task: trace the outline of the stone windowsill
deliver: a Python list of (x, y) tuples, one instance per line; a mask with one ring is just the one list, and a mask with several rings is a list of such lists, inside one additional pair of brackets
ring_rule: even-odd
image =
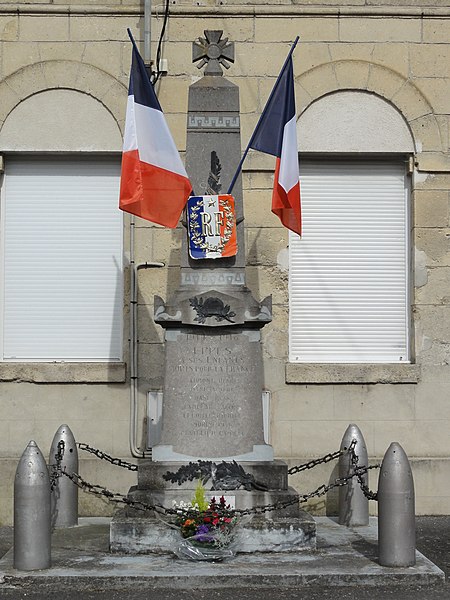
[(126, 381), (126, 363), (121, 362), (113, 363), (72, 363), (68, 362), (34, 363), (20, 363), (4, 362), (0, 364), (0, 381), (6, 382), (8, 381), (38, 383), (121, 383)]
[(420, 366), (416, 364), (351, 364), (287, 363), (285, 372), (286, 383), (291, 384), (406, 384), (418, 383), (420, 376)]

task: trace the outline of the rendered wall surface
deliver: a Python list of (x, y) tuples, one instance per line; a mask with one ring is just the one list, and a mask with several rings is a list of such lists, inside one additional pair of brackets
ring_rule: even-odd
[[(248, 285), (256, 299), (272, 293), (274, 320), (262, 330), (265, 386), (271, 393), (271, 439), (276, 455), (293, 465), (337, 449), (348, 423), (357, 423), (365, 437), (371, 462), (379, 461), (392, 440), (401, 443), (413, 465), (419, 514), (450, 513), (450, 221), (450, 3), (436, 0), (333, 0), (260, 1), (231, 0), (220, 4), (208, 0), (199, 6), (183, 1), (171, 4), (162, 57), (168, 60), (168, 73), (157, 83), (157, 93), (180, 152), (185, 151), (188, 86), (201, 75), (191, 60), (191, 43), (207, 29), (221, 29), (235, 44), (236, 61), (225, 75), (240, 87), (243, 147), (250, 136), (293, 39), (301, 36), (293, 59), (298, 116), (327, 94), (352, 90), (374, 93), (397, 110), (411, 132), (415, 147), (411, 202), (414, 287), (412, 297), (414, 365), (294, 365), (288, 363), (288, 235), (270, 211), (273, 166), (272, 157), (250, 154), (243, 173)], [(32, 118), (27, 107), (50, 111), (62, 102), (61, 136), (65, 152), (89, 151), (71, 131), (71, 100), (76, 95), (84, 95), (83, 105), (101, 113), (98, 151), (120, 154), (120, 134), (123, 129), (131, 51), (125, 28), (129, 27), (138, 41), (143, 41), (142, 3), (135, 0), (94, 2), (87, 0), (76, 2), (0, 2), (0, 148), (7, 169), (8, 151), (33, 150), (26, 141), (43, 144), (35, 151), (62, 149), (40, 131), (50, 117)], [(31, 438), (47, 453), (55, 431), (64, 422), (71, 427), (77, 440), (130, 460), (128, 435), (130, 414), (128, 333), (129, 297), (129, 220), (125, 217), (125, 354), (123, 364), (0, 364), (0, 522), (12, 520), (12, 484), (18, 459)], [(182, 227), (170, 231), (138, 220), (135, 238), (136, 263), (161, 261), (166, 266), (138, 271), (139, 419), (142, 424), (147, 390), (162, 389), (163, 357), (163, 330), (152, 321), (154, 294), (167, 298), (178, 284)], [(81, 453), (81, 475), (92, 482), (125, 493), (135, 480), (133, 474)], [(330, 464), (293, 478), (292, 484), (304, 493), (336, 476)], [(94, 497), (80, 494), (81, 514), (110, 514), (114, 508)], [(162, 25), (162, 5), (155, 6), (151, 24), (153, 58)], [(333, 512), (337, 498), (332, 494), (311, 504), (316, 512)], [(28, 115), (29, 139), (20, 128), (19, 114)], [(38, 101), (51, 89), (49, 105)], [(376, 472), (372, 471), (370, 485), (376, 489)]]

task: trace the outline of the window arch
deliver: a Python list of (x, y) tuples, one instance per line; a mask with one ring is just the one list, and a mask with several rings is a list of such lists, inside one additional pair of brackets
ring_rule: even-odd
[(327, 95), (310, 105), (298, 121), (303, 219), (303, 237), (290, 235), (290, 361), (295, 362), (342, 362), (409, 362), (409, 193), (408, 156), (415, 151), (413, 139), (407, 125), (398, 111), (391, 105), (373, 94), (356, 91), (343, 91)]
[(300, 152), (323, 153), (411, 153), (415, 151), (413, 138), (406, 122), (398, 110), (385, 100), (374, 94), (360, 91), (339, 91), (325, 96), (314, 102), (299, 117), (297, 125)]
[(0, 132), (0, 148), (4, 155), (4, 175), (1, 192), (2, 254), (0, 265), (1, 304), (0, 333), (0, 360), (15, 362), (118, 362), (122, 361), (123, 323), (123, 282), (122, 215), (118, 208), (121, 136), (117, 121), (103, 103), (88, 94), (73, 89), (56, 88), (38, 91), (25, 97), (9, 112)]

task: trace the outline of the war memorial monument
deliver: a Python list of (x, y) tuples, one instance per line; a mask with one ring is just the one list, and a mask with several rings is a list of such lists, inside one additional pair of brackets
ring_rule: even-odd
[[(193, 43), (193, 62), (205, 68), (203, 77), (189, 87), (187, 126), (186, 168), (193, 187), (194, 198), (188, 202), (185, 223), (188, 232), (183, 238), (179, 286), (169, 299), (155, 298), (154, 321), (165, 330), (165, 366), (163, 396), (162, 429), (159, 443), (152, 448), (152, 460), (141, 460), (138, 470), (138, 484), (128, 492), (131, 499), (171, 508), (173, 501), (190, 501), (197, 483), (195, 478), (180, 477), (180, 472), (194, 472), (199, 460), (211, 464), (212, 472), (206, 487), (212, 488), (211, 496), (225, 495), (235, 509), (239, 509), (283, 503), (289, 505), (282, 509), (264, 512), (246, 525), (253, 530), (242, 550), (277, 551), (302, 547), (313, 548), (315, 544), (315, 522), (307, 513), (299, 510), (298, 495), (288, 484), (287, 464), (274, 458), (273, 450), (264, 437), (263, 414), (263, 367), (261, 351), (261, 329), (271, 321), (271, 296), (257, 302), (246, 285), (244, 219), (241, 176), (237, 178), (233, 191), (235, 210), (231, 211), (226, 194), (219, 209), (200, 206), (200, 195), (212, 201), (226, 191), (238, 167), (241, 155), (239, 88), (224, 77), (222, 67), (228, 68), (234, 61), (234, 45), (218, 31), (208, 31)], [(139, 552), (164, 551), (173, 547), (175, 532), (156, 519), (129, 508), (115, 516), (111, 525), (111, 548), (116, 551)], [(226, 256), (222, 248), (233, 236), (237, 246), (233, 255)]]

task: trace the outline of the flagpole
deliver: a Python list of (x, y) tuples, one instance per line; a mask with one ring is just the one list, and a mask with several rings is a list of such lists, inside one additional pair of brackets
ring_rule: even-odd
[(127, 27), (127, 32), (131, 42), (134, 48), (138, 53), (140, 55), (137, 45), (132, 34), (130, 29), (128, 28)]
[[(237, 179), (240, 173), (245, 159), (247, 155), (262, 119), (265, 111), (265, 108), (261, 114), (257, 124), (250, 139), (242, 157), (237, 168), (227, 192), (229, 194), (231, 194)], [(281, 70), (279, 74), (276, 82), (267, 101), (265, 107), (269, 104), (274, 94), (288, 62), (292, 55), (299, 40), (299, 36), (297, 36), (294, 41), (286, 59)]]

